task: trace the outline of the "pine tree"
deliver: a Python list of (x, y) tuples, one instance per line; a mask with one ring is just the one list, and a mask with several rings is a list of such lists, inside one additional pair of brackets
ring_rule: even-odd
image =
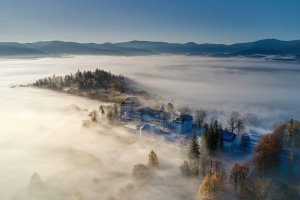
[(189, 153), (189, 157), (192, 159), (199, 159), (200, 155), (200, 151), (199, 151), (200, 149), (197, 137), (194, 134), (191, 139)]

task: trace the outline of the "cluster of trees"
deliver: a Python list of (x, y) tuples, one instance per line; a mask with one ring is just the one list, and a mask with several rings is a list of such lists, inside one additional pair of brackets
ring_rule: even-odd
[(213, 159), (204, 155), (200, 154), (200, 148), (197, 136), (193, 136), (190, 141), (188, 155), (188, 160), (185, 160), (180, 167), (182, 174), (187, 177), (195, 177), (199, 178), (200, 176), (204, 178), (201, 184), (199, 189), (199, 193), (202, 199), (212, 199), (218, 191), (222, 188), (222, 184), (224, 180), (225, 176), (225, 171), (221, 161)]
[[(222, 128), (222, 124), (221, 124), (216, 120), (211, 120), (211, 122), (204, 125), (205, 131), (203, 135), (204, 143), (209, 153), (214, 154), (217, 149), (222, 149), (223, 147), (223, 140), (221, 132)], [(240, 136), (240, 146), (241, 150), (246, 151), (247, 151), (250, 143), (250, 138), (248, 134), (244, 132), (245, 128), (245, 124), (247, 116), (245, 118), (241, 117), (239, 113), (237, 112), (232, 112), (229, 117), (227, 121), (227, 125), (225, 129), (225, 130), (233, 133)], [(203, 126), (203, 123), (207, 117), (207, 113), (205, 111), (197, 110), (195, 116), (196, 116), (196, 120), (197, 126)]]
[(216, 120), (215, 121), (210, 123), (209, 125), (207, 124), (205, 124), (205, 131), (203, 135), (204, 142), (207, 149), (210, 154), (215, 154), (215, 151), (219, 148), (223, 148), (223, 140), (221, 131), (222, 127), (220, 123)]
[[(228, 116), (226, 129), (231, 132), (235, 133), (239, 135), (243, 132), (245, 128), (245, 124), (255, 124), (257, 120), (256, 118), (257, 117), (252, 114), (246, 114), (243, 118), (238, 112), (234, 111)], [(205, 124), (209, 115), (210, 114), (206, 111), (202, 109), (198, 109), (200, 110), (196, 110), (194, 114), (195, 122), (197, 128), (203, 127)], [(216, 121), (216, 116), (211, 116), (211, 121)]]
[(243, 120), (238, 112), (232, 112), (228, 120), (227, 121), (228, 126), (228, 130), (239, 135), (240, 134), (241, 134), (245, 127), (244, 124), (244, 118)]
[(248, 180), (249, 176), (249, 170), (250, 172), (249, 165), (247, 164), (243, 164), (235, 163), (232, 168), (231, 171), (230, 176), (230, 180), (234, 185), (235, 191), (236, 193), (239, 189), (240, 191), (242, 187), (244, 187), (246, 181)]
[(88, 118), (89, 116), (90, 120), (84, 120), (82, 126), (85, 127), (89, 127), (91, 124), (99, 121), (99, 116), (101, 116), (105, 118), (110, 122), (115, 122), (115, 121), (119, 115), (120, 114), (120, 110), (117, 104), (114, 104), (110, 105), (100, 105), (99, 107), (99, 111), (95, 110), (91, 111), (88, 115)]
[[(210, 154), (215, 154), (216, 149), (222, 149), (223, 147), (223, 140), (221, 130), (223, 130), (222, 125), (222, 124), (217, 121), (218, 120), (212, 118), (210, 122), (209, 123), (205, 123), (207, 120), (208, 116), (208, 112), (200, 109), (195, 111), (194, 115), (196, 128), (201, 128), (202, 126), (205, 130), (205, 131), (203, 135), (203, 140), (206, 148)], [(245, 128), (245, 124), (246, 122), (251, 124), (253, 122), (249, 122), (246, 121), (252, 121), (249, 119), (256, 118), (249, 114), (244, 117), (240, 117), (242, 116), (237, 112), (232, 112), (228, 118), (227, 123), (225, 130), (231, 132), (240, 136), (240, 146), (241, 150), (245, 151), (249, 149), (248, 148), (250, 143), (250, 138), (248, 134), (244, 133)], [(182, 110), (188, 110), (188, 108), (186, 108)]]
[[(293, 199), (300, 199), (299, 194), (295, 190), (284, 183), (277, 182), (273, 179), (265, 178), (272, 174), (268, 173), (274, 170), (283, 162), (288, 162), (282, 160), (281, 153), (284, 148), (288, 148), (293, 154), (293, 150), (298, 150), (299, 146), (300, 130), (300, 122), (295, 120), (291, 120), (287, 123), (281, 123), (276, 126), (271, 134), (264, 135), (260, 140), (255, 150), (252, 163), (255, 170), (253, 175), (250, 179), (249, 172), (249, 165), (245, 164), (235, 164), (232, 169), (230, 179), (234, 186), (239, 198), (249, 200), (261, 200), (270, 199), (274, 200)], [(259, 175), (258, 178), (254, 175)]]
[(66, 88), (69, 88), (81, 90), (97, 90), (102, 89), (106, 90), (110, 89), (124, 93), (128, 93), (132, 92), (128, 86), (128, 81), (129, 81), (126, 77), (122, 76), (118, 76), (100, 69), (96, 69), (95, 71), (84, 71), (82, 72), (78, 70), (75, 74), (72, 74), (64, 76), (57, 76), (53, 75), (52, 77), (48, 77), (41, 79), (37, 80), (33, 85), (38, 87), (49, 88), (49, 89), (62, 90)]
[[(299, 148), (300, 124), (297, 120), (290, 120), (289, 122), (277, 125), (271, 134), (264, 135), (259, 142), (254, 152), (252, 165), (253, 167), (252, 174), (250, 177), (250, 164), (244, 163), (234, 163), (227, 179), (232, 183), (235, 192), (239, 199), (259, 200), (272, 199), (276, 199), (280, 200), (287, 199), (296, 199), (300, 197), (294, 189), (283, 183), (277, 182), (269, 178), (262, 178), (270, 173), (265, 173), (276, 167), (280, 164), (281, 159), (280, 155), (284, 145), (291, 149)], [(185, 160), (180, 167), (182, 174), (187, 177), (202, 177), (203, 179), (199, 189), (199, 193), (200, 199), (219, 199), (219, 195), (222, 190), (226, 179), (226, 174), (222, 162), (204, 154), (203, 152), (200, 152), (200, 147), (197, 136), (193, 136), (189, 142), (188, 160)], [(221, 148), (222, 144), (220, 140), (220, 132), (221, 126), (216, 120), (208, 125), (204, 125), (206, 130), (203, 136), (204, 144), (212, 155), (217, 148)], [(246, 145), (250, 139), (248, 135), (244, 134), (241, 137), (241, 147)]]
[(200, 155), (200, 148), (197, 136), (193, 136), (190, 141), (189, 148), (188, 156), (188, 160), (185, 160), (180, 167), (182, 174), (188, 177), (199, 176), (205, 177), (207, 175), (212, 175), (213, 173), (217, 173), (223, 176), (224, 176), (225, 172), (222, 165), (222, 162), (218, 160), (213, 159), (210, 157), (205, 156), (207, 155)]
[(208, 117), (208, 113), (204, 110), (200, 109), (201, 110), (196, 110), (194, 117), (195, 117), (195, 123), (197, 127), (197, 128), (201, 128), (204, 124), (207, 117)]
[[(242, 200), (268, 200), (266, 199), (274, 200), (299, 199), (300, 197), (296, 189), (290, 187), (284, 183), (278, 182), (269, 178), (258, 177), (254, 176), (250, 177), (250, 166), (245, 163), (241, 164), (236, 162), (232, 167), (229, 178), (230, 182), (233, 184), (237, 197)], [(219, 169), (205, 175), (199, 189), (199, 195), (201, 200), (205, 200), (224, 199), (224, 197), (220, 191), (222, 191), (226, 178), (224, 174)]]
[(295, 200), (300, 198), (298, 191), (288, 186), (287, 184), (280, 182), (275, 181), (269, 178), (259, 178), (252, 180), (247, 178), (244, 184), (241, 188), (238, 194), (239, 199), (244, 200), (287, 200), (285, 199)]
[(199, 144), (198, 139), (195, 135), (193, 135), (190, 142), (189, 147), (188, 157), (189, 159), (184, 161), (182, 165), (180, 167), (182, 174), (186, 176), (198, 176), (199, 174), (199, 167), (200, 161), (199, 163), (200, 155), (200, 148)]
[(110, 122), (115, 121), (120, 114), (120, 110), (117, 104), (114, 104), (110, 105), (100, 105), (99, 107), (99, 111), (101, 115), (102, 116), (106, 117)]
[(300, 145), (300, 122), (296, 120), (291, 119), (288, 123), (282, 123), (276, 126), (271, 134), (264, 135), (259, 142), (255, 150), (253, 161), (255, 168), (260, 172), (265, 172), (271, 170), (269, 169), (274, 169), (280, 165), (282, 161), (281, 158), (281, 153), (283, 149), (289, 150), (290, 154), (290, 158), (288, 161), (291, 166), (295, 158), (295, 152), (299, 151)]
[[(205, 131), (202, 138), (205, 146), (208, 150), (208, 155), (201, 151), (197, 136), (192, 137), (188, 146), (188, 159), (183, 162), (180, 167), (183, 176), (190, 177), (203, 178), (199, 188), (199, 195), (200, 199), (222, 199), (222, 191), (229, 189), (223, 187), (227, 180), (228, 180), (239, 199), (254, 200), (263, 200), (270, 199), (274, 200), (293, 199), (299, 199), (299, 195), (295, 189), (284, 183), (277, 182), (276, 179), (270, 178), (271, 173), (266, 173), (275, 168), (281, 163), (281, 153), (283, 148), (287, 148), (293, 151), (298, 151), (300, 146), (300, 122), (295, 120), (291, 120), (287, 123), (278, 124), (271, 134), (263, 135), (254, 152), (252, 163), (233, 163), (229, 176), (227, 177), (221, 161), (214, 159), (211, 157), (217, 149), (223, 146), (220, 133), (221, 125), (216, 120), (205, 126)], [(243, 133), (241, 136), (241, 148), (246, 148), (249, 144), (250, 140), (249, 135)], [(230, 120), (233, 127), (240, 127), (238, 121)], [(239, 128), (232, 128), (238, 135), (238, 129), (243, 130)], [(250, 175), (250, 166), (253, 168)]]

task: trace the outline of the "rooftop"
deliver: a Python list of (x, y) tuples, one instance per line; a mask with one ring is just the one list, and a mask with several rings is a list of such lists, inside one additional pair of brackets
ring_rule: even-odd
[(193, 117), (191, 115), (187, 114), (182, 114), (184, 115), (180, 115), (178, 119), (175, 121), (181, 122), (188, 121), (192, 121), (193, 119)]
[(127, 104), (132, 104), (136, 106), (140, 105), (139, 104), (139, 102), (138, 98), (134, 97), (128, 97), (121, 103), (122, 105)]
[(153, 109), (149, 107), (143, 107), (145, 108), (141, 108), (137, 110), (138, 113), (142, 115), (147, 115), (154, 118), (159, 117), (161, 112), (158, 110)]
[(236, 134), (232, 132), (224, 130), (221, 130), (223, 140), (226, 141), (230, 142), (234, 140), (236, 136)]

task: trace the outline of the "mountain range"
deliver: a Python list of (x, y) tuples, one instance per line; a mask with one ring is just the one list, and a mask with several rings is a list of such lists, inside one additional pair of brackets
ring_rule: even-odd
[(0, 42), (0, 56), (11, 56), (15, 57), (22, 56), (49, 56), (74, 55), (84, 54), (85, 55), (123, 55), (127, 56), (144, 55), (158, 55), (162, 54), (185, 55), (194, 55), (232, 57), (240, 56), (247, 57), (264, 57), (274, 59), (293, 60), (300, 59), (300, 40), (285, 41), (273, 39), (258, 40), (260, 41), (241, 43), (237, 43), (228, 45), (224, 44), (211, 44), (207, 43), (203, 44), (198, 44), (193, 42), (185, 43), (173, 43), (144, 41), (134, 41), (118, 43), (104, 43), (100, 44), (92, 43), (81, 43), (57, 41), (47, 41), (28, 43)]

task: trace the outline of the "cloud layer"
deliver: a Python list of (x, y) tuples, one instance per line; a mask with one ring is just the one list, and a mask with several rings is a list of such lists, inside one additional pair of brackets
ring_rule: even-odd
[[(15, 84), (30, 83), (39, 78), (47, 75), (58, 74), (62, 75), (74, 72), (78, 69), (89, 69), (102, 68), (118, 74), (122, 74), (134, 79), (148, 90), (173, 101), (177, 104), (188, 105), (193, 108), (217, 109), (226, 112), (237, 110), (243, 113), (254, 113), (271, 125), (274, 121), (288, 117), (299, 118), (300, 80), (299, 65), (267, 62), (261, 60), (239, 59), (222, 59), (195, 57), (173, 56), (125, 57), (96, 56), (79, 56), (75, 57), (31, 59), (21, 60), (0, 60), (0, 107), (1, 125), (0, 139), (1, 154), (0, 177), (0, 199), (22, 200), (26, 199), (118, 199), (123, 198), (132, 199), (193, 199), (197, 194), (199, 181), (182, 179), (178, 167), (185, 156), (184, 152), (179, 144), (170, 143), (158, 137), (140, 137), (129, 133), (121, 127), (113, 127), (104, 122), (91, 129), (85, 129), (81, 127), (82, 120), (86, 119), (87, 112), (73, 110), (71, 105), (75, 104), (83, 109), (93, 110), (99, 107), (99, 102), (69, 95), (59, 94), (54, 92), (36, 89), (19, 87), (13, 88), (8, 87)], [(138, 163), (147, 163), (147, 157), (152, 148), (159, 156), (161, 168), (153, 173), (154, 179), (146, 179), (146, 183), (131, 176), (133, 166)]]

